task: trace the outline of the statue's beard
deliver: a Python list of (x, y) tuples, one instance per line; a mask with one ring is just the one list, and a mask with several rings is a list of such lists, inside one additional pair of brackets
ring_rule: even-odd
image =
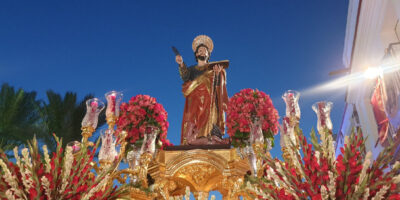
[(201, 55), (197, 56), (197, 59), (202, 61), (206, 61), (208, 57), (206, 56), (199, 56)]

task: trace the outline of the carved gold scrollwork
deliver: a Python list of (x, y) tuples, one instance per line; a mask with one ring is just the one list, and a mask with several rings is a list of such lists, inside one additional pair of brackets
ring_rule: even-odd
[(168, 179), (161, 179), (157, 181), (156, 182), (154, 190), (157, 191), (157, 192), (162, 199), (170, 199), (170, 193), (176, 189), (177, 188), (177, 184), (172, 180)]
[(195, 183), (198, 185), (204, 184), (216, 170), (214, 167), (208, 164), (199, 163), (197, 164), (189, 165), (184, 167), (179, 170), (176, 174), (177, 177), (190, 177), (193, 181)]
[(180, 196), (185, 195), (186, 188), (189, 187), (194, 196), (208, 196), (210, 191), (218, 191), (224, 196), (224, 200), (238, 199), (239, 196), (243, 196), (247, 193), (241, 189), (244, 180), (244, 176), (250, 167), (246, 159), (243, 159), (238, 156), (235, 149), (200, 150), (200, 149), (192, 150), (160, 151), (154, 162), (150, 163), (149, 172), (152, 177), (156, 179), (155, 188), (154, 188), (160, 199), (168, 199), (174, 196)]

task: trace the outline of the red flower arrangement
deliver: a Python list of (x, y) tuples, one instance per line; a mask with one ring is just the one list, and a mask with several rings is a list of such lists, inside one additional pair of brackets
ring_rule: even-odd
[(117, 188), (112, 185), (106, 171), (101, 173), (96, 176), (90, 171), (92, 168), (91, 163), (97, 149), (89, 150), (83, 148), (79, 151), (73, 154), (73, 149), (69, 146), (65, 152), (61, 147), (61, 143), (56, 137), (57, 145), (57, 150), (50, 156), (47, 151), (47, 147), (43, 146), (43, 159), (39, 151), (36, 139), (28, 143), (28, 148), (22, 149), (22, 157), (20, 157), (17, 146), (14, 150), (15, 158), (15, 163), (9, 161), (4, 153), (0, 153), (0, 200), (15, 199), (38, 199), (42, 200), (51, 199), (66, 199), (73, 200), (86, 199), (90, 200), (107, 199), (117, 199), (129, 195), (128, 187), (124, 186)]
[[(278, 199), (283, 200), (306, 199), (318, 200), (325, 199), (390, 199), (388, 200), (400, 199), (400, 189), (398, 185), (400, 181), (400, 176), (398, 172), (400, 168), (400, 163), (396, 162), (391, 169), (387, 169), (393, 157), (393, 146), (384, 149), (374, 161), (370, 152), (366, 153), (364, 140), (361, 131), (352, 133), (350, 137), (346, 138), (345, 145), (341, 149), (341, 154), (336, 158), (331, 147), (333, 145), (331, 135), (321, 139), (326, 141), (319, 144), (314, 132), (311, 133), (312, 141), (312, 145), (307, 143), (306, 138), (302, 135), (301, 130), (297, 129), (301, 133), (298, 137), (302, 151), (303, 157), (296, 151), (291, 152), (293, 156), (290, 161), (282, 161), (266, 156), (264, 160), (265, 164), (264, 172), (264, 176), (249, 181), (253, 183), (247, 185), (248, 192), (252, 195), (256, 196), (260, 199)], [(326, 134), (332, 134), (328, 130)], [(260, 188), (263, 190), (258, 190), (254, 188)]]
[(168, 115), (163, 106), (155, 101), (156, 99), (147, 95), (137, 95), (130, 99), (129, 103), (122, 103), (120, 109), (120, 115), (117, 121), (117, 134), (122, 131), (126, 131), (128, 135), (127, 134), (126, 140), (131, 144), (141, 144), (143, 140), (146, 129), (149, 126), (155, 126), (159, 128), (160, 132), (158, 138), (162, 143), (162, 147), (172, 145), (167, 138), (167, 132), (169, 125), (167, 119)]
[(246, 145), (246, 141), (249, 139), (250, 129), (250, 125), (255, 119), (257, 116), (261, 121), (263, 134), (265, 139), (269, 139), (273, 146), (273, 136), (278, 133), (278, 129), (279, 121), (278, 123), (279, 116), (277, 111), (273, 105), (272, 101), (268, 95), (263, 92), (258, 90), (248, 89), (244, 89), (232, 96), (229, 100), (227, 112), (227, 133), (231, 136), (232, 140), (232, 145), (235, 147), (242, 147)]

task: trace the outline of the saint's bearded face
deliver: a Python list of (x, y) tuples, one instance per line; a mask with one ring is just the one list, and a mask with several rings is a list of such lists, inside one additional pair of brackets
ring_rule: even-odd
[(208, 60), (209, 56), (209, 54), (207, 48), (203, 46), (200, 46), (197, 51), (196, 54), (196, 56), (197, 60), (206, 61)]

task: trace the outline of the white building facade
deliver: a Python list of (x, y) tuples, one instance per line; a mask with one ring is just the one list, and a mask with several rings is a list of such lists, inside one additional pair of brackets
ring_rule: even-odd
[[(344, 66), (348, 69), (348, 76), (357, 77), (358, 74), (362, 74), (367, 68), (381, 67), (388, 48), (392, 46), (392, 50), (400, 56), (400, 42), (400, 26), (399, 22), (400, 16), (400, 0), (350, 0), (349, 3), (343, 59)], [(360, 77), (349, 82), (345, 99), (346, 104), (341, 128), (337, 136), (336, 143), (337, 156), (344, 143), (344, 137), (351, 134), (353, 127), (360, 127), (364, 135), (368, 137), (366, 144), (367, 151), (371, 151), (375, 159), (385, 145), (382, 139), (382, 129), (388, 130), (385, 141), (398, 139), (400, 135), (396, 137), (397, 130), (396, 125), (387, 120), (388, 128), (382, 127), (382, 122), (377, 115), (376, 109), (371, 101), (377, 87), (378, 79), (368, 79)], [(381, 114), (389, 115), (384, 109)]]

